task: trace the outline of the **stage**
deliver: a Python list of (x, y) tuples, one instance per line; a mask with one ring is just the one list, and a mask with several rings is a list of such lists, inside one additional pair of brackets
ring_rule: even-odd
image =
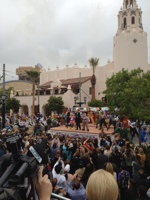
[[(63, 134), (70, 136), (72, 135), (78, 137), (80, 136), (85, 137), (89, 136), (90, 137), (98, 137), (101, 132), (102, 131), (97, 128), (96, 127), (95, 125), (89, 124), (89, 131), (82, 131), (82, 129), (80, 130), (76, 130), (69, 127), (68, 129), (65, 125), (63, 125), (56, 127), (51, 128), (48, 132), (52, 134), (58, 134), (56, 135)], [(113, 129), (114, 131), (113, 127), (109, 127), (111, 128), (107, 131), (107, 130), (104, 126), (104, 132), (109, 135), (112, 135), (113, 133)]]

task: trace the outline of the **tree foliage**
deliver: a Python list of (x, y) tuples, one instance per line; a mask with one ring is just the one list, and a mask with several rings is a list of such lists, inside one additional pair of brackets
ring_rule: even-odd
[(35, 113), (35, 86), (36, 82), (39, 82), (40, 74), (40, 72), (31, 70), (30, 71), (26, 71), (26, 72), (28, 76), (32, 82), (32, 115), (36, 114)]
[[(8, 89), (5, 89), (6, 100), (10, 98), (10, 93), (12, 89), (13, 91), (13, 87), (9, 87)], [(4, 90), (0, 89), (0, 97), (2, 97), (3, 91)]]
[(128, 70), (124, 70), (124, 69), (111, 77), (111, 78), (106, 81), (106, 85), (107, 89), (104, 92), (106, 95), (108, 102), (108, 106), (111, 110), (115, 110), (113, 109), (118, 108), (118, 111), (120, 115), (124, 115), (129, 117), (130, 119), (134, 120), (138, 120), (138, 122), (143, 121), (144, 122), (150, 123), (150, 76), (150, 72), (143, 73), (145, 72), (139, 68), (129, 72)]
[(6, 100), (6, 110), (8, 110), (12, 109), (14, 111), (12, 112), (18, 113), (20, 106), (20, 101), (15, 98), (10, 98)]
[(26, 71), (27, 74), (31, 81), (35, 83), (35, 82), (39, 82), (40, 72), (32, 70), (28, 71)]
[(97, 67), (99, 60), (99, 58), (93, 58), (93, 57), (89, 59), (90, 66), (92, 67), (93, 71), (93, 76), (95, 73), (95, 68)]
[(51, 96), (48, 101), (49, 102), (45, 105), (45, 109), (46, 115), (50, 115), (53, 110), (53, 112), (56, 111), (58, 113), (62, 113), (62, 112), (64, 108), (64, 103), (62, 99), (62, 97)]
[(91, 107), (100, 107), (98, 108), (105, 106), (106, 106), (102, 101), (94, 99), (92, 99), (92, 100), (88, 102), (88, 106)]

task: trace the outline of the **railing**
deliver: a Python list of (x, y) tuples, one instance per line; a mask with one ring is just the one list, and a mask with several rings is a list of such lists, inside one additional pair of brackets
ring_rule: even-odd
[(52, 193), (51, 197), (56, 197), (57, 199), (64, 200), (71, 200), (71, 199), (58, 195), (54, 193)]

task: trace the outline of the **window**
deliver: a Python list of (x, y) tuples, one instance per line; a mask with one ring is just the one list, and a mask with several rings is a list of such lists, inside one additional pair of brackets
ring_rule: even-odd
[(131, 21), (132, 24), (135, 24), (135, 18), (136, 17), (132, 16)]
[(126, 8), (128, 5), (128, 0), (126, 0)]
[(92, 87), (89, 87), (89, 95), (93, 94), (92, 93)]
[(126, 16), (124, 19), (124, 28), (126, 28), (127, 24), (126, 20)]

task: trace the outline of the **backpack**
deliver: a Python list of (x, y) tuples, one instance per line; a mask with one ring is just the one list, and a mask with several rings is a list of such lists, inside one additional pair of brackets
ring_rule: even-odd
[(128, 186), (128, 181), (130, 177), (129, 178), (129, 173), (126, 171), (122, 172), (121, 171), (121, 176), (120, 187), (123, 188), (127, 188)]

